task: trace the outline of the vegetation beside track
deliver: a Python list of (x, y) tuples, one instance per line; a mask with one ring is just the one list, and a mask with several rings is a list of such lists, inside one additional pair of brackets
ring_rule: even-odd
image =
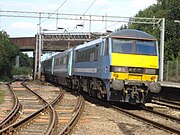
[[(10, 40), (10, 36), (3, 30), (1, 31), (0, 32), (0, 81), (9, 81), (9, 79), (12, 79), (13, 75), (13, 73), (16, 74), (16, 75), (21, 73), (21, 75), (24, 74), (30, 74), (32, 72), (33, 62), (33, 58), (29, 58), (27, 54), (21, 53), (19, 47), (15, 45), (12, 44)], [(14, 68), (14, 66), (16, 62), (16, 57), (19, 56), (19, 67)], [(30, 69), (31, 67), (31, 71)], [(18, 67), (18, 64), (17, 65)], [(25, 67), (27, 68), (24, 68)]]
[(0, 105), (4, 100), (4, 91), (0, 90)]
[(32, 72), (32, 68), (23, 66), (24, 67), (15, 67), (14, 65), (12, 72), (13, 75), (30, 75)]

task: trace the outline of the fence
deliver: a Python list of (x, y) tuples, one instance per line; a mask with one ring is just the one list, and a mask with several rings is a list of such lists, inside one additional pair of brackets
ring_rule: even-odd
[(180, 61), (176, 60), (177, 61), (168, 61), (165, 63), (164, 70), (164, 81), (167, 81), (180, 82)]

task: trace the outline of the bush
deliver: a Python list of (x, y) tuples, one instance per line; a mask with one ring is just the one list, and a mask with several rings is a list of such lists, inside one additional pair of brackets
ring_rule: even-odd
[(10, 80), (9, 77), (5, 76), (0, 76), (0, 82), (8, 82)]
[(4, 100), (4, 94), (5, 92), (1, 90), (0, 91), (0, 105)]
[(28, 75), (32, 74), (32, 68), (26, 67), (15, 67), (14, 65), (12, 73), (14, 75)]

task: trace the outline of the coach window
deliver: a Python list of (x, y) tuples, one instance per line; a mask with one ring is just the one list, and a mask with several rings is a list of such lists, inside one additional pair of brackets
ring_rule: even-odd
[(87, 51), (86, 49), (86, 61), (89, 61), (90, 57), (89, 59), (91, 51), (89, 48)]
[(82, 55), (83, 61), (83, 62), (86, 61), (87, 57), (87, 50), (84, 50), (83, 53), (83, 57)]
[(98, 43), (95, 48), (94, 55), (94, 61), (97, 61), (98, 59)]
[(58, 57), (55, 61), (55, 66), (58, 66), (59, 64), (60, 57), (59, 59)]
[(64, 60), (63, 57), (61, 57), (60, 62), (60, 64), (63, 64)]
[(61, 63), (61, 58), (58, 58), (58, 65), (62, 64)]
[(67, 59), (65, 55), (63, 59), (63, 64), (66, 65), (66, 64)]
[(108, 49), (109, 51), (108, 47), (109, 48), (108, 46), (108, 41), (110, 40), (106, 39), (105, 44), (105, 46), (104, 55), (108, 55)]
[(103, 41), (98, 44), (99, 46), (100, 51), (99, 52), (99, 56), (102, 56), (103, 54), (103, 44), (104, 42)]
[(69, 60), (69, 56), (68, 55), (66, 56), (67, 58), (66, 64), (68, 64)]
[(77, 53), (74, 53), (75, 58), (75, 62), (78, 62), (78, 51), (75, 52)]

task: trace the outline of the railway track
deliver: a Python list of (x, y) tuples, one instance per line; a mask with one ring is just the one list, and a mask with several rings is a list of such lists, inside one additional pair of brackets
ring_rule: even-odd
[(60, 104), (56, 106), (56, 111), (58, 115), (58, 119), (57, 132), (58, 135), (67, 135), (71, 133), (76, 124), (79, 120), (84, 108), (84, 98), (80, 95), (73, 95), (67, 92), (64, 97)]
[[(79, 119), (83, 111), (84, 103), (84, 98), (81, 96), (72, 96), (71, 94), (67, 94), (66, 97), (65, 102), (60, 101), (65, 98), (64, 97), (64, 92), (62, 88), (56, 90), (43, 89), (43, 86), (42, 86), (38, 88), (29, 84), (22, 83), (18, 82), (15, 83), (12, 83), (9, 87), (14, 93), (15, 97), (16, 97), (18, 102), (22, 104), (22, 110), (18, 111), (16, 115), (12, 116), (12, 118), (14, 121), (9, 124), (5, 126), (0, 130), (0, 134), (4, 135), (9, 134), (21, 134), (25, 135), (36, 134), (36, 135), (40, 134), (44, 134), (48, 135), (53, 134), (58, 134), (60, 135), (69, 134)], [(67, 110), (67, 115), (69, 115), (67, 122), (62, 122), (64, 117), (63, 115)], [(69, 113), (68, 109), (68, 105), (70, 110), (72, 110), (73, 111)], [(70, 101), (69, 99), (71, 96), (72, 100)], [(48, 91), (51, 96), (48, 96)], [(17, 119), (17, 114), (19, 114), (18, 117)], [(9, 115), (6, 117), (9, 118)], [(6, 122), (9, 123), (9, 121)]]
[(167, 132), (170, 133), (180, 134), (180, 130), (179, 118), (171, 117), (171, 116), (160, 113), (153, 113), (155, 112), (148, 108), (147, 109), (136, 106), (128, 105), (132, 107), (125, 106), (121, 104), (121, 105), (116, 104), (112, 104), (105, 102), (103, 102), (97, 99), (91, 98), (85, 95), (86, 100), (91, 101), (93, 101), (93, 103), (98, 104), (104, 106), (108, 108), (111, 108), (127, 116), (139, 120), (137, 121), (142, 121), (142, 122), (152, 126), (159, 129)]
[(180, 102), (171, 101), (167, 100), (157, 99), (153, 99), (151, 102), (155, 104), (166, 106), (170, 108), (180, 110)]
[[(63, 91), (57, 91), (51, 90), (47, 89), (47, 90), (41, 88), (40, 86), (37, 91), (35, 87), (33, 91), (31, 90), (35, 86), (27, 85), (23, 84), (23, 88), (22, 87), (19, 93), (17, 89), (21, 87), (16, 84), (12, 85), (15, 92), (18, 96), (20, 101), (19, 101), (22, 105), (22, 111), (18, 111), (20, 118), (17, 119), (15, 123), (6, 126), (0, 130), (0, 134), (11, 134), (15, 133), (26, 134), (60, 134), (58, 135), (65, 134), (70, 134), (70, 133), (80, 117), (82, 113), (84, 104), (84, 100), (82, 96), (74, 96), (66, 94), (66, 95), (62, 100)], [(131, 110), (123, 109), (117, 106), (111, 105), (109, 104), (108, 106), (124, 114), (134, 118), (140, 120), (157, 128), (171, 133), (180, 134), (180, 122), (179, 118), (174, 117), (158, 112), (152, 110), (143, 106), (141, 110)], [(29, 113), (29, 116), (23, 116), (19, 113), (25, 113), (24, 109), (24, 105), (26, 106), (31, 103), (33, 107), (37, 104), (37, 97), (41, 105), (38, 103), (39, 108), (33, 108), (36, 111)], [(26, 94), (27, 97), (22, 97), (22, 91), (26, 91), (24, 89), (28, 89), (29, 93), (33, 93), (36, 98), (31, 97)], [(47, 98), (47, 91), (51, 91), (51, 98)], [(156, 119), (157, 117), (163, 120)], [(101, 104), (107, 104), (106, 102)], [(32, 99), (35, 101), (33, 103)], [(149, 117), (145, 117), (149, 115)], [(171, 122), (168, 124), (166, 123)]]
[[(8, 87), (9, 92), (8, 93), (8, 98), (7, 96), (5, 100), (8, 100), (8, 102), (4, 103), (7, 105), (3, 107), (5, 108), (5, 107), (7, 108), (3, 110), (12, 110), (7, 113), (9, 114), (5, 116), (0, 122), (0, 129), (4, 128), (11, 124), (16, 120), (19, 115), (19, 111), (21, 110), (21, 105), (18, 98), (17, 97), (12, 88), (10, 85), (10, 83), (6, 84)], [(11, 106), (12, 104), (12, 107), (7, 106), (9, 105)]]
[[(16, 122), (0, 130), (0, 134), (10, 134), (17, 133), (17, 132), (21, 134), (52, 134), (52, 132), (54, 132), (57, 122), (56, 119), (57, 119), (57, 115), (55, 111), (53, 106), (57, 103), (58, 103), (61, 98), (63, 94), (63, 92), (59, 92), (59, 96), (50, 104), (35, 92), (33, 91), (29, 88), (26, 85), (22, 84), (25, 89), (28, 89), (28, 93), (27, 90), (23, 90), (24, 92), (22, 92), (22, 91), (18, 93), (17, 91), (15, 92), (18, 96), (19, 97), (22, 104), (23, 109), (20, 116)], [(47, 122), (41, 122), (41, 124), (39, 124), (42, 117), (46, 117)], [(37, 102), (37, 98), (41, 103), (41, 105), (38, 103)], [(30, 96), (30, 92), (32, 96), (33, 94), (33, 98), (31, 97)], [(21, 88), (18, 86), (16, 85), (16, 88)], [(23, 94), (26, 97), (22, 97)], [(31, 109), (31, 110), (28, 109), (32, 108)], [(30, 106), (27, 105), (29, 104)], [(33, 113), (32, 111), (33, 109)]]
[(158, 111), (156, 111), (152, 109), (150, 109), (150, 108), (143, 105), (142, 104), (141, 108), (146, 111), (149, 112), (151, 112), (152, 113), (160, 116), (170, 120), (173, 121), (174, 121), (178, 123), (180, 123), (180, 119), (176, 117), (169, 115), (166, 114)]
[[(56, 129), (55, 130), (54, 134), (62, 135), (66, 134), (70, 134), (72, 131), (74, 127), (79, 120), (83, 111), (84, 107), (84, 98), (80, 95), (76, 93), (68, 91), (69, 92), (65, 92), (65, 93), (62, 100), (59, 103), (55, 104), (54, 101), (47, 99), (45, 100), (51, 102), (52, 106), (54, 107), (57, 114), (57, 120), (58, 120)], [(40, 91), (41, 90), (36, 91), (42, 96), (45, 98), (47, 97), (46, 92), (46, 90)], [(47, 92), (49, 91), (48, 89)]]
[[(172, 117), (172, 116), (155, 111), (152, 110), (144, 106), (141, 106), (142, 110), (139, 111), (139, 110), (132, 111), (124, 109), (121, 108), (113, 105), (114, 106), (110, 106), (114, 109), (124, 114), (137, 119), (142, 121), (153, 126), (162, 130), (166, 130), (164, 131), (177, 134), (180, 134), (180, 131), (179, 118)], [(164, 120), (159, 120), (159, 119), (163, 119)], [(156, 116), (154, 115), (158, 115), (158, 117)], [(171, 123), (176, 122), (173, 124)]]
[(84, 98), (81, 96), (79, 96), (78, 101), (73, 111), (72, 117), (71, 118), (67, 124), (63, 129), (64, 130), (60, 131), (59, 135), (65, 135), (66, 133), (66, 135), (70, 134), (75, 125), (78, 121), (79, 120), (81, 115), (83, 111), (84, 103)]
[(120, 113), (124, 113), (124, 114), (137, 119), (142, 121), (155, 127), (166, 131), (171, 133), (180, 134), (180, 132), (179, 128), (175, 127), (177, 128), (175, 128), (169, 125), (165, 125), (164, 123), (161, 123), (158, 121), (153, 120), (149, 118), (146, 118), (146, 115), (142, 115), (142, 116), (136, 112), (136, 113), (120, 108), (116, 106), (112, 106), (113, 109), (117, 109), (115, 110), (122, 112)]

